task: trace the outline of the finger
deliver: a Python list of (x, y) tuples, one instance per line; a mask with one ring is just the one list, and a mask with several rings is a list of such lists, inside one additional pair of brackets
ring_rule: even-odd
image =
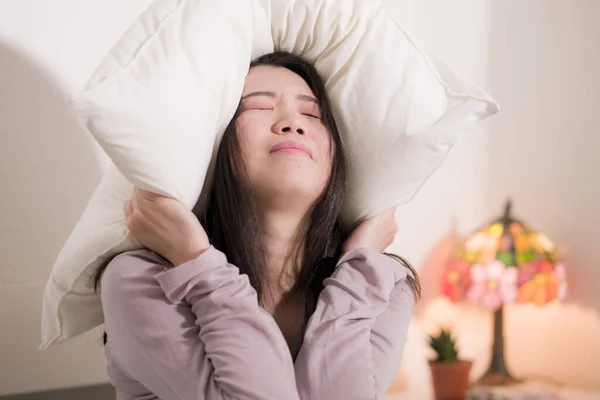
[(138, 188), (136, 188), (138, 196), (143, 200), (152, 202), (156, 200), (160, 195), (150, 191)]
[(134, 187), (134, 191), (132, 197), (133, 199), (134, 197), (138, 205), (146, 200), (146, 195), (145, 195), (143, 190), (138, 188), (139, 187)]
[(380, 212), (376, 217), (380, 220), (387, 220), (393, 218), (395, 218), (395, 208), (389, 208)]
[(137, 196), (136, 197), (137, 192), (135, 187), (134, 187), (132, 192), (131, 193), (130, 198), (129, 198), (131, 206), (133, 206), (133, 202), (134, 200)]
[(132, 207), (131, 200), (126, 200), (124, 203), (124, 214), (126, 218), (129, 218), (132, 213)]
[(137, 200), (138, 205), (149, 199), (148, 192), (144, 190), (137, 187), (134, 187), (134, 196)]
[[(125, 211), (126, 225), (126, 226), (129, 231), (133, 231), (133, 220), (134, 220), (132, 211), (131, 210), (131, 205), (128, 206), (129, 210), (127, 211)], [(124, 206), (124, 208), (127, 208), (127, 206)]]
[(139, 192), (134, 192), (134, 195), (132, 196), (130, 204), (131, 204), (131, 217), (135, 218), (136, 216), (137, 215), (143, 213), (143, 208), (141, 204), (140, 203), (140, 197), (136, 194)]
[(394, 243), (395, 239), (395, 235), (391, 235), (388, 240), (388, 242), (386, 246), (386, 248), (390, 246)]

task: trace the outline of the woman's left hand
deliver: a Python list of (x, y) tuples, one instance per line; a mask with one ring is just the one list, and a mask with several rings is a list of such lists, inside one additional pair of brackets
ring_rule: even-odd
[(398, 229), (395, 217), (395, 213), (396, 207), (384, 211), (362, 222), (351, 234), (343, 245), (343, 254), (353, 249), (364, 247), (374, 250), (378, 252), (383, 252), (386, 248), (392, 244)]

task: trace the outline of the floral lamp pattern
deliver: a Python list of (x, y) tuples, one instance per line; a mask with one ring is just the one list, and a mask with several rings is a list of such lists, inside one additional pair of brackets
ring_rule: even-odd
[(443, 294), (454, 302), (465, 300), (482, 305), (492, 310), (497, 310), (504, 304), (516, 302), (532, 302), (538, 305), (543, 305), (553, 300), (564, 300), (567, 289), (566, 272), (565, 267), (558, 257), (554, 243), (544, 234), (531, 229), (521, 222), (510, 217), (510, 206), (508, 206), (504, 217), (486, 225), (454, 249), (447, 263), (442, 288)]

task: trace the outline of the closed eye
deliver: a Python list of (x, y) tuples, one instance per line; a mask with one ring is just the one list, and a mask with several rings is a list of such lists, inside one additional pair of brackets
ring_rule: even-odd
[(250, 107), (248, 108), (244, 108), (243, 107), (242, 112), (247, 111), (272, 111), (275, 109), (271, 108), (266, 108), (254, 107)]
[(316, 115), (304, 113), (303, 115), (317, 119), (321, 120), (321, 117)]

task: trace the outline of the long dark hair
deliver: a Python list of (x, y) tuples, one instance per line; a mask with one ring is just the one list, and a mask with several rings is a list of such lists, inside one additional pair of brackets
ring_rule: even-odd
[[(303, 245), (297, 248), (292, 258), (298, 267), (299, 274), (289, 295), (300, 295), (303, 301), (304, 326), (314, 311), (318, 297), (323, 288), (323, 281), (332, 274), (341, 255), (342, 246), (349, 232), (340, 224), (339, 215), (345, 193), (346, 179), (346, 162), (340, 133), (336, 124), (324, 84), (313, 65), (303, 58), (288, 52), (278, 51), (260, 57), (252, 62), (249, 68), (266, 65), (285, 68), (299, 75), (307, 84), (318, 101), (323, 125), (329, 130), (331, 139), (332, 165), (328, 183), (307, 214), (302, 227)], [(224, 253), (228, 260), (248, 276), (260, 299), (267, 289), (265, 254), (263, 239), (257, 208), (251, 193), (236, 130), (236, 121), (241, 111), (240, 106), (225, 131), (217, 155), (209, 193), (204, 208), (194, 211), (205, 229), (212, 245)], [(415, 270), (404, 259), (390, 254), (410, 270), (407, 281), (416, 299), (420, 296), (420, 283)], [(94, 289), (98, 289), (106, 263), (94, 273)]]
[[(303, 58), (287, 52), (276, 52), (262, 56), (251, 63), (250, 68), (265, 65), (283, 67), (299, 75), (308, 85), (319, 104), (322, 122), (330, 133), (332, 164), (329, 180), (323, 192), (315, 202), (306, 216), (302, 228), (304, 243), (292, 256), (300, 272), (289, 295), (300, 294), (304, 300), (304, 312), (306, 321), (313, 312), (324, 278), (331, 275), (340, 252), (341, 245), (346, 235), (338, 219), (345, 192), (346, 166), (340, 133), (335, 121), (325, 87), (314, 67)], [(211, 192), (206, 206), (200, 219), (213, 245), (225, 253), (229, 261), (238, 267), (242, 273), (246, 273), (260, 300), (267, 288), (265, 255), (258, 215), (249, 186), (236, 129), (236, 121), (241, 109), (236, 114), (225, 131), (217, 156)]]

